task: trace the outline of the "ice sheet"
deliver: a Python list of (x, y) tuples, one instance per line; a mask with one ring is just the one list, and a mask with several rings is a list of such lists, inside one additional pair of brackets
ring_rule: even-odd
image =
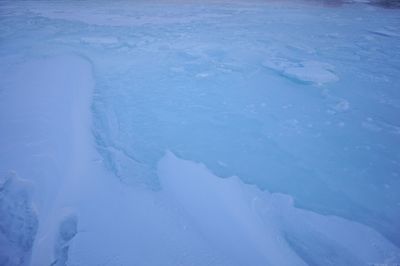
[[(400, 168), (398, 148), (400, 144), (400, 101), (398, 89), (400, 65), (399, 10), (353, 1), (318, 2), (314, 1), (117, 1), (0, 1), (0, 179), (13, 170), (18, 178), (30, 182), (29, 196), (13, 197), (25, 189), (0, 190), (0, 212), (21, 201), (21, 207), (0, 216), (0, 243), (7, 246), (0, 254), (0, 265), (12, 254), (20, 254), (9, 264), (54, 265), (246, 265), (354, 265), (380, 263), (399, 263)], [(13, 215), (29, 222), (30, 230), (22, 230), (21, 239), (36, 239), (25, 251), (9, 241), (18, 235), (5, 217)]]

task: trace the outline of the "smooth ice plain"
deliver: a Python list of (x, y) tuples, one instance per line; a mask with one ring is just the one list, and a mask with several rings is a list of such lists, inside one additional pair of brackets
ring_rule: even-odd
[(366, 1), (247, 1), (241, 0), (89, 1), (5, 1), (0, 1), (0, 265), (83, 265), (244, 265), (400, 265), (400, 9), (391, 8)]

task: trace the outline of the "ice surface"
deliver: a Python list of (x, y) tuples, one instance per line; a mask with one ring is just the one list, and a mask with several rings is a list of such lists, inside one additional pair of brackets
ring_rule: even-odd
[[(400, 66), (399, 9), (384, 9), (367, 1), (0, 1), (0, 172), (16, 171), (19, 179), (29, 180), (35, 191), (16, 209), (23, 219), (38, 219), (36, 231), (21, 231), (13, 236), (35, 240), (23, 250), (3, 237), (16, 231), (8, 223), (13, 212), (8, 210), (0, 216), (1, 236), (0, 263), (19, 264), (27, 260), (32, 265), (356, 265), (379, 263), (399, 263), (400, 230), (400, 156), (400, 100), (399, 96)], [(18, 189), (2, 195), (1, 208), (17, 204), (20, 198), (12, 196)], [(37, 213), (27, 206), (36, 205)]]

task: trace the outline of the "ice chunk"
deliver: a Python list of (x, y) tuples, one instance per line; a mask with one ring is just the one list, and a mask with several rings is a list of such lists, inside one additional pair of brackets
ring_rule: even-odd
[(38, 220), (37, 215), (31, 201), (30, 185), (28, 181), (18, 178), (14, 172), (1, 176), (0, 174), (0, 265), (28, 265), (31, 255), (31, 251), (38, 227)]
[(295, 62), (289, 61), (285, 59), (281, 59), (275, 58), (276, 59), (269, 60), (263, 63), (264, 66), (276, 71), (286, 78), (299, 82), (306, 83), (311, 83), (317, 85), (322, 85), (326, 83), (338, 81), (338, 78), (334, 71), (334, 67), (331, 65), (326, 63), (315, 61), (309, 61)]
[(51, 264), (57, 266), (63, 266), (67, 265), (69, 251), (69, 247), (70, 241), (74, 238), (77, 233), (78, 220), (76, 215), (70, 214), (63, 219), (60, 224), (56, 242), (55, 243), (55, 252), (54, 257), (57, 259)]

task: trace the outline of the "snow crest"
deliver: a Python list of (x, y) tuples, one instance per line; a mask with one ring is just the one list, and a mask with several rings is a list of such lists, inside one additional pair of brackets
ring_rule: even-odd
[(375, 262), (381, 262), (400, 263), (400, 250), (371, 228), (358, 223), (334, 216), (326, 216), (297, 208), (293, 204), (293, 200), (289, 196), (261, 191), (254, 186), (246, 185), (237, 177), (223, 178), (218, 177), (211, 172), (202, 164), (180, 159), (168, 151), (158, 164), (158, 172), (164, 192), (174, 198), (190, 216), (197, 227), (214, 247), (232, 258), (240, 265), (364, 265)]

